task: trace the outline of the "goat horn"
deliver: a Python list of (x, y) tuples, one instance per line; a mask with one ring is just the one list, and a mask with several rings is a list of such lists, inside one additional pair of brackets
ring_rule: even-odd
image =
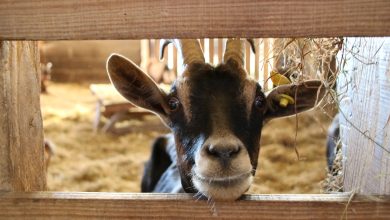
[[(223, 59), (225, 63), (229, 60), (233, 60), (236, 61), (239, 66), (243, 66), (244, 65), (245, 47), (244, 41), (239, 39), (228, 39), (226, 45), (226, 49), (224, 55), (224, 59)], [(255, 44), (253, 39), (247, 39), (251, 47), (253, 53), (255, 53)]]
[(162, 45), (161, 47), (160, 54), (160, 59), (162, 59), (164, 55), (164, 51), (166, 47), (169, 43), (173, 43), (177, 49), (180, 54), (182, 55), (183, 59), (183, 64), (186, 65), (193, 63), (204, 63), (205, 61), (201, 47), (198, 40), (194, 39), (186, 39), (182, 40), (165, 40)]

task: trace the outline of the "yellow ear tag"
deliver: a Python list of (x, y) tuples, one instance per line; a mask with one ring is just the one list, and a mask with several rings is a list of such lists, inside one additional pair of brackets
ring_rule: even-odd
[(274, 85), (279, 86), (279, 85), (290, 84), (291, 82), (287, 77), (283, 75), (278, 73), (275, 71), (271, 71), (270, 77)]
[(284, 94), (279, 94), (277, 97), (278, 100), (279, 98), (279, 105), (284, 108), (285, 108), (290, 104), (294, 104), (295, 102), (295, 101), (291, 96)]
[[(274, 85), (278, 86), (281, 85), (290, 84), (291, 82), (287, 77), (275, 71), (271, 71), (271, 79)], [(278, 101), (279, 99), (279, 104), (281, 107), (286, 108), (289, 104), (293, 104), (295, 103), (294, 99), (290, 96), (286, 94), (281, 94), (277, 96)]]

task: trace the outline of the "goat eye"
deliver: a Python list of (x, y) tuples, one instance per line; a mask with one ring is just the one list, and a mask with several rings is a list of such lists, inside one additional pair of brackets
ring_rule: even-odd
[(265, 102), (265, 98), (262, 96), (258, 96), (255, 98), (254, 105), (258, 108), (262, 108)]
[(180, 104), (179, 100), (177, 98), (173, 97), (169, 99), (168, 104), (171, 111), (173, 111), (177, 110)]

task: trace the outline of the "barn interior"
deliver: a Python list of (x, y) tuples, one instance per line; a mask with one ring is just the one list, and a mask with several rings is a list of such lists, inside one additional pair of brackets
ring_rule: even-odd
[[(181, 60), (172, 44), (165, 52), (163, 61), (159, 59), (160, 40), (106, 40), (104, 41), (50, 41), (40, 42), (40, 46), (43, 86), (46, 90), (41, 93), (41, 105), (43, 120), (45, 141), (50, 145), (50, 161), (47, 168), (47, 185), (49, 191), (124, 192), (139, 192), (144, 164), (150, 156), (151, 145), (156, 137), (169, 132), (155, 115), (133, 106), (125, 101), (111, 86), (105, 68), (107, 57), (112, 53), (120, 53), (132, 60), (148, 73), (165, 90), (182, 71)], [(264, 128), (262, 133), (259, 163), (254, 183), (248, 193), (322, 193), (322, 181), (327, 177), (326, 144), (327, 130), (336, 111), (331, 99), (327, 98), (314, 110), (291, 117), (278, 119), (269, 122)], [(282, 56), (285, 61), (284, 65), (293, 68), (292, 80), (300, 78), (311, 79), (323, 77), (323, 71), (320, 67), (325, 50), (330, 51), (322, 39), (284, 39), (282, 47), (277, 39), (255, 39), (256, 53), (251, 53), (248, 44), (246, 50), (246, 68), (250, 76), (259, 81), (266, 92), (274, 87), (269, 77), (271, 71), (275, 68), (277, 57)], [(207, 62), (217, 64), (221, 61), (226, 39), (202, 39), (201, 42)]]

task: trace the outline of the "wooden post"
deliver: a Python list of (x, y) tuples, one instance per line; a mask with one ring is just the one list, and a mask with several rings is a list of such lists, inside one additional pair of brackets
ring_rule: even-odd
[(255, 69), (254, 78), (257, 82), (259, 79), (259, 72), (260, 56), (260, 44), (259, 39), (255, 39), (255, 51), (256, 49), (255, 58)]
[(250, 61), (251, 49), (249, 43), (247, 43), (245, 49), (245, 66), (246, 70), (248, 73), (248, 75), (251, 75), (251, 70), (250, 65), (251, 67)]
[(160, 39), (155, 39), (154, 42), (154, 49), (153, 47), (154, 51), (154, 59), (155, 57), (158, 61), (160, 58)]
[(344, 181), (344, 190), (366, 195), (378, 194), (383, 195), (390, 195), (390, 68), (390, 40), (385, 38), (370, 38), (372, 39), (359, 38), (355, 39), (347, 38), (345, 44), (346, 67), (339, 76), (337, 84), (341, 98), (340, 101), (340, 133), (343, 147)]
[(218, 43), (218, 63), (222, 63), (223, 59), (223, 38), (219, 38), (217, 39)]
[(0, 191), (37, 191), (45, 189), (46, 181), (44, 165), (44, 155), (42, 119), (40, 109), (40, 71), (39, 54), (37, 42), (25, 41), (0, 41), (0, 124)]
[(150, 40), (147, 40), (143, 39), (145, 40), (140, 40), (140, 45), (141, 63), (140, 65), (141, 69), (146, 70), (147, 70), (147, 66), (150, 62)]
[(178, 60), (177, 54), (177, 50), (174, 46), (173, 49), (173, 70), (175, 74), (176, 79), (178, 75), (178, 70), (177, 66)]
[(205, 54), (205, 39), (200, 39), (200, 44), (203, 51)]
[(213, 65), (214, 63), (214, 40), (215, 40), (214, 38), (210, 38), (209, 41), (209, 63)]
[(263, 45), (264, 50), (263, 55), (264, 62), (263, 63), (263, 75), (264, 83), (263, 87), (266, 92), (268, 90), (268, 86), (270, 82), (269, 83), (268, 76), (270, 74), (268, 74), (269, 54), (269, 39), (265, 38), (264, 37), (263, 42), (264, 47)]

